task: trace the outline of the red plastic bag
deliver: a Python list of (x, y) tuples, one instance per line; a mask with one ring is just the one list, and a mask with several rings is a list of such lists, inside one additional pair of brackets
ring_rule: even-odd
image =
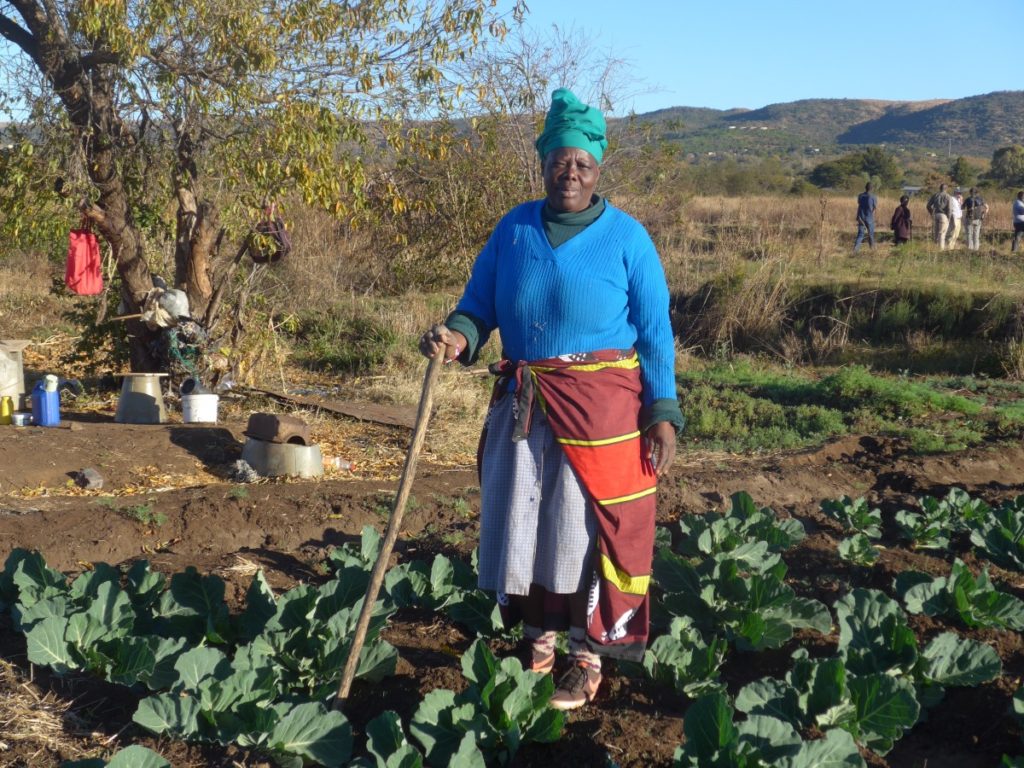
[(79, 295), (94, 295), (102, 292), (103, 286), (99, 245), (95, 234), (89, 229), (73, 229), (69, 235), (69, 243), (65, 277), (65, 283), (68, 289)]

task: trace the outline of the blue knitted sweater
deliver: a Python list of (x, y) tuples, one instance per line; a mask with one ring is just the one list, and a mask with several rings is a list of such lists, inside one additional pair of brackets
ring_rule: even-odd
[(607, 203), (604, 213), (584, 230), (556, 248), (551, 247), (541, 222), (542, 201), (533, 201), (515, 207), (498, 224), (474, 265), (472, 274), (455, 312), (476, 317), (482, 332), (475, 349), (481, 348), (492, 330), (499, 328), (505, 356), (512, 360), (533, 360), (578, 352), (635, 347), (639, 355), (644, 386), (644, 406), (661, 399), (676, 400), (673, 339), (669, 316), (669, 296), (664, 273), (653, 243), (641, 223)]

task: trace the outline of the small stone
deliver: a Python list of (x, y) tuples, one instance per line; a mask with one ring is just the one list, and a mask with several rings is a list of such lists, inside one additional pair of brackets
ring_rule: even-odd
[(68, 430), (74, 432), (83, 431), (84, 427), (78, 422), (73, 421), (68, 423)]
[(84, 489), (91, 490), (97, 490), (102, 489), (104, 480), (98, 471), (92, 468), (85, 468), (77, 473), (75, 479), (76, 484)]

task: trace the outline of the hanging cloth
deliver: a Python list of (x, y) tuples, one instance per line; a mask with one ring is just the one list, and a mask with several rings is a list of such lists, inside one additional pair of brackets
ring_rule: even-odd
[(72, 229), (70, 234), (65, 276), (65, 284), (71, 292), (81, 295), (95, 295), (103, 292), (103, 283), (99, 245), (96, 235), (88, 228)]

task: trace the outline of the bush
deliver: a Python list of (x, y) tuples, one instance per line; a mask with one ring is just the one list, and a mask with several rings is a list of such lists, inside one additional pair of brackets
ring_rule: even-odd
[(1024, 146), (1014, 144), (1010, 146), (997, 149), (993, 154), (989, 175), (990, 179), (1007, 187), (1018, 187), (1024, 185)]
[(833, 403), (846, 410), (869, 407), (874, 411), (887, 416), (906, 417), (917, 415), (929, 411), (950, 411), (968, 415), (978, 414), (982, 409), (979, 403), (961, 396), (938, 392), (928, 386), (903, 380), (892, 380), (873, 375), (867, 369), (860, 366), (851, 366), (841, 370), (821, 380), (821, 390)]
[(868, 147), (866, 150), (845, 155), (840, 158), (819, 164), (809, 174), (809, 181), (820, 187), (847, 188), (869, 179), (876, 181), (880, 188), (892, 188), (899, 184), (903, 172), (894, 156), (877, 147)]
[(818, 443), (848, 431), (841, 412), (816, 404), (787, 405), (779, 403), (760, 393), (751, 393), (724, 387), (720, 389), (708, 384), (700, 384), (684, 392), (681, 398), (681, 405), (687, 422), (686, 435), (729, 450), (766, 451), (795, 448)]

